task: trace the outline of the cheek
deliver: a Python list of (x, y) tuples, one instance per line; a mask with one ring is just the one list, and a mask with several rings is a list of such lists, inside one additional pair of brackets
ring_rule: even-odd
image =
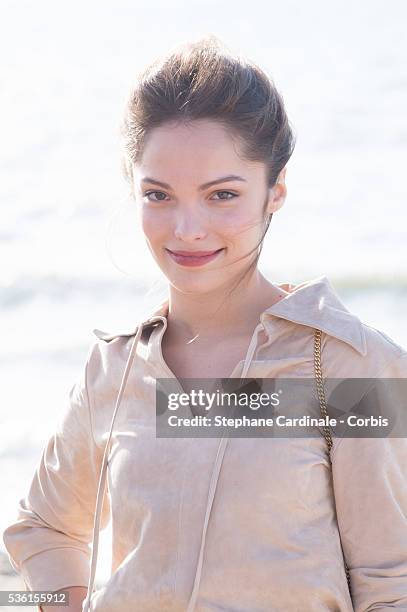
[(146, 208), (141, 210), (140, 215), (140, 222), (142, 230), (147, 240), (152, 243), (157, 243), (167, 234), (171, 227), (169, 220), (165, 218), (166, 216), (162, 214), (158, 215), (156, 211)]
[(147, 238), (149, 238), (153, 232), (155, 225), (153, 222), (153, 220), (150, 215), (146, 215), (142, 213), (140, 216), (140, 222), (143, 233), (145, 234)]
[(252, 214), (248, 214), (246, 210), (239, 210), (223, 217), (221, 227), (221, 231), (223, 235), (228, 237), (231, 241), (236, 242), (250, 241), (256, 238), (259, 232), (259, 228), (261, 227), (261, 219)]

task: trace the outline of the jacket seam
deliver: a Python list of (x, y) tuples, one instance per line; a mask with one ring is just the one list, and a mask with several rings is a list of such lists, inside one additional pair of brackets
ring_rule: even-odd
[[(390, 364), (398, 362), (399, 359), (407, 356), (407, 352), (402, 347), (397, 355), (388, 360), (386, 363), (373, 378), (381, 378), (381, 374), (387, 369)], [(342, 436), (337, 443), (332, 447), (331, 458), (335, 455), (337, 449), (340, 445), (344, 438)], [(371, 389), (370, 386), (369, 389), (365, 391), (361, 399), (363, 399)]]
[(90, 395), (88, 387), (88, 368), (90, 357), (88, 357), (85, 367), (85, 387), (86, 403), (88, 416), (89, 420), (91, 436), (95, 447), (97, 446), (94, 434), (94, 431), (92, 419), (92, 415)]
[(85, 555), (89, 559), (90, 556), (91, 555), (80, 549), (73, 546), (56, 546), (58, 547), (53, 547), (45, 549), (44, 549), (33, 554), (21, 561), (21, 566), (28, 561), (34, 557), (38, 556), (39, 555), (57, 550), (63, 550), (68, 549), (73, 550)]
[(385, 340), (392, 346), (398, 349), (400, 353), (407, 353), (407, 351), (392, 338), (383, 331), (375, 327), (364, 322), (363, 321), (363, 325), (371, 329), (380, 334), (381, 337)]

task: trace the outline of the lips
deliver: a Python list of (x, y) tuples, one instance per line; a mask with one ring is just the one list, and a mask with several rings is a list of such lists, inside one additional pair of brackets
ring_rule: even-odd
[(193, 267), (205, 265), (216, 258), (222, 253), (224, 249), (223, 248), (213, 251), (173, 251), (166, 249), (167, 252), (172, 259), (174, 261), (178, 264), (184, 266)]
[(188, 257), (192, 257), (209, 256), (222, 249), (216, 249), (218, 250), (206, 251), (173, 251), (175, 250), (169, 251), (176, 255), (179, 255)]

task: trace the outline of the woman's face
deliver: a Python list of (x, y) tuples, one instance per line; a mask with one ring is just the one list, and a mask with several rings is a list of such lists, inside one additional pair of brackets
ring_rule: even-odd
[[(266, 216), (281, 207), (286, 195), (284, 179), (285, 169), (280, 174), (279, 181), (271, 191), (266, 185), (266, 166), (262, 163), (245, 161), (240, 157), (237, 143), (223, 126), (212, 120), (198, 120), (186, 125), (168, 123), (152, 130), (148, 135), (141, 163), (134, 165), (134, 188), (144, 234), (150, 251), (171, 285), (180, 291), (190, 293), (204, 293), (228, 286), (241, 277), (257, 254), (257, 250), (251, 252), (259, 242), (265, 227), (264, 207), (267, 198)], [(173, 252), (187, 253), (201, 251), (218, 253), (206, 258), (175, 256)]]

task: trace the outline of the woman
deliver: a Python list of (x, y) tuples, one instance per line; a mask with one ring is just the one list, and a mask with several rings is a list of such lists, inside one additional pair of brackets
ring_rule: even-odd
[[(295, 144), (282, 99), (272, 82), (258, 67), (226, 52), (213, 36), (182, 47), (146, 69), (129, 96), (123, 125), (125, 174), (139, 210), (142, 227), (150, 252), (168, 279), (169, 298), (126, 333), (95, 332), (99, 339), (91, 346), (83, 373), (72, 389), (60, 426), (47, 444), (27, 496), (20, 501), (18, 520), (3, 533), (12, 563), (30, 590), (57, 590), (69, 587), (71, 611), (84, 609), (101, 611), (242, 611), (246, 612), (407, 610), (407, 440), (403, 438), (338, 438), (327, 447), (325, 435), (297, 438), (157, 437), (155, 430), (155, 383), (158, 378), (315, 378), (319, 350), (325, 378), (405, 378), (407, 371), (407, 352), (385, 334), (361, 322), (342, 303), (324, 275), (299, 285), (270, 283), (256, 267), (263, 240), (274, 212), (284, 204), (286, 166)], [(93, 592), (99, 531), (112, 517), (112, 574), (106, 585)], [(89, 542), (94, 548), (90, 564)]]

